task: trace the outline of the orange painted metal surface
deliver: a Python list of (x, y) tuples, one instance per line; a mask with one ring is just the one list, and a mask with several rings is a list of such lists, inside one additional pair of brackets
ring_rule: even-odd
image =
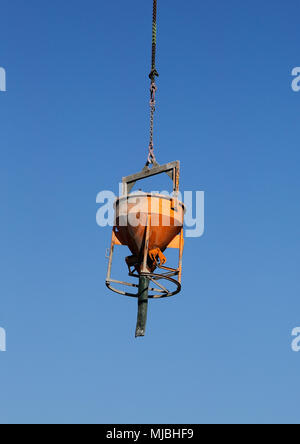
[[(161, 298), (168, 297), (178, 294), (181, 290), (182, 262), (184, 243), (183, 230), (185, 207), (178, 199), (179, 189), (179, 173), (180, 163), (176, 161), (161, 166), (156, 163), (152, 168), (146, 167), (139, 173), (124, 177), (122, 181), (122, 191), (124, 195), (115, 201), (115, 221), (112, 236), (106, 281), (107, 287), (116, 293), (132, 297), (139, 297), (139, 284), (112, 278), (112, 269), (115, 246), (126, 246), (132, 254), (125, 258), (129, 277), (140, 280), (145, 277), (149, 280), (148, 298)], [(130, 193), (134, 185), (139, 181), (149, 177), (156, 176), (165, 172), (173, 182), (173, 192), (172, 197), (162, 194), (146, 193), (141, 191)], [(172, 265), (168, 263), (169, 258), (166, 251), (170, 248), (178, 250), (178, 262)], [(175, 257), (172, 255), (172, 263)]]
[(116, 226), (115, 233), (117, 238), (122, 245), (127, 245), (133, 255), (139, 257), (143, 252), (146, 228), (149, 223), (149, 218), (151, 215), (150, 224), (150, 229), (148, 250), (160, 249), (162, 253), (180, 232), (183, 226), (184, 214), (185, 211), (184, 206), (181, 202), (177, 202), (175, 210), (174, 199), (170, 197), (162, 195), (142, 194), (135, 194), (118, 199), (115, 204), (116, 218)]

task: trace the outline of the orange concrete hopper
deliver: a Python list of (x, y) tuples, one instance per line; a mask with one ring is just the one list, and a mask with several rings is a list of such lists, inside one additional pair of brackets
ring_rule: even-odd
[[(166, 263), (162, 254), (182, 230), (184, 218), (184, 205), (176, 200), (168, 196), (157, 194), (136, 193), (119, 199), (115, 203), (116, 223), (115, 233), (117, 238), (122, 245), (127, 245), (132, 254), (132, 261), (135, 260), (135, 264), (138, 272), (153, 272), (157, 266), (157, 261)], [(145, 248), (149, 255), (145, 263)]]
[[(144, 336), (147, 314), (148, 298), (159, 298), (172, 296), (180, 292), (181, 288), (182, 258), (184, 242), (183, 237), (183, 228), (185, 208), (183, 203), (178, 200), (179, 172), (179, 162), (175, 162), (162, 166), (157, 164), (150, 169), (146, 166), (141, 173), (123, 178), (123, 196), (115, 201), (115, 225), (113, 229), (106, 284), (108, 288), (117, 293), (138, 298), (139, 302), (138, 318), (136, 336)], [(137, 181), (163, 172), (167, 173), (173, 181), (173, 192), (172, 197), (166, 195), (138, 192), (128, 194)], [(129, 276), (139, 279), (139, 284), (112, 279), (111, 273), (114, 248), (117, 245), (127, 246), (131, 252), (131, 256), (126, 257), (126, 263), (128, 268)], [(178, 265), (174, 267), (166, 266), (167, 259), (164, 253), (168, 248), (178, 249), (179, 254)], [(137, 293), (131, 293), (124, 289), (124, 286), (138, 289)]]

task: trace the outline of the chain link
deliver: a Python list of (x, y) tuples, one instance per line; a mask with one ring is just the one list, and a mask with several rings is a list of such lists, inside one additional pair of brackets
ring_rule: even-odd
[(155, 94), (157, 90), (157, 87), (155, 83), (151, 83), (150, 94), (151, 95), (150, 102), (150, 136), (149, 149), (149, 153), (147, 162), (148, 164), (152, 164), (156, 162), (154, 151), (153, 135), (154, 133), (154, 114), (156, 109), (156, 105)]
[(149, 152), (147, 161), (147, 165), (156, 163), (156, 160), (154, 152), (153, 133), (154, 135), (154, 116), (156, 108), (156, 95), (157, 87), (155, 82), (155, 78), (159, 76), (156, 67), (156, 46), (157, 24), (157, 0), (153, 0), (153, 13), (152, 36), (152, 60), (151, 71), (148, 77), (151, 79), (150, 94), (150, 133)]

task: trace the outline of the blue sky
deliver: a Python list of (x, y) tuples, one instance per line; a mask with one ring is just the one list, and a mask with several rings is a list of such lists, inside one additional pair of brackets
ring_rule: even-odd
[(185, 241), (183, 291), (173, 299), (150, 302), (147, 337), (135, 341), (136, 301), (110, 294), (104, 285), (107, 263), (104, 253), (110, 242), (110, 229), (99, 228), (95, 223), (97, 193), (105, 188), (117, 192), (120, 177), (139, 171), (144, 165), (148, 140), (148, 75), (150, 68), (151, 1), (74, 1), (2, 0), (0, 18), (0, 64), (7, 72), (7, 93), (0, 93), (1, 150), (0, 155), (1, 235), (0, 324), (7, 332), (7, 353), (0, 353), (0, 423), (253, 423), (299, 423), (299, 383), (300, 354), (291, 352), (291, 330), (300, 325), (299, 283), (300, 229), (299, 187), (300, 94), (291, 90), (291, 70), (299, 64), (299, 1), (263, 1), (159, 1), (157, 66), (160, 74), (155, 134), (156, 153), (160, 163), (180, 159), (182, 164), (182, 190), (205, 190), (205, 236)]

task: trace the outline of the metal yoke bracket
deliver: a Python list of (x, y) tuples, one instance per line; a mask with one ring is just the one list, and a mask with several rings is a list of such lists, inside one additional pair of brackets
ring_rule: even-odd
[(137, 181), (141, 180), (160, 174), (165, 173), (169, 176), (173, 183), (173, 191), (176, 197), (180, 189), (179, 188), (180, 164), (179, 160), (162, 165), (157, 164), (159, 163), (155, 163), (151, 169), (146, 165), (143, 170), (139, 173), (123, 177), (122, 182), (122, 190), (123, 196), (127, 196), (131, 191)]

